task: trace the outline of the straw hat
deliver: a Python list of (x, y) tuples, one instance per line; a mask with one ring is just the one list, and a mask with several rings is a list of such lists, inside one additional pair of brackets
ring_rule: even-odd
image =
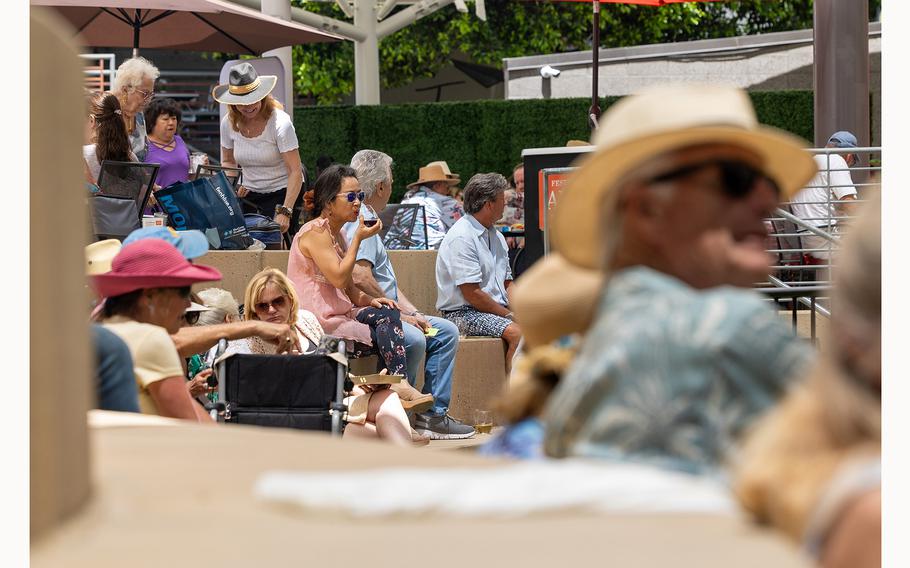
[(806, 143), (796, 136), (774, 128), (759, 125), (749, 98), (744, 91), (731, 87), (711, 85), (675, 85), (654, 88), (626, 97), (609, 108), (602, 118), (592, 141), (596, 151), (584, 158), (561, 193), (553, 215), (552, 242), (568, 261), (581, 267), (600, 268), (605, 247), (601, 222), (602, 204), (618, 187), (618, 182), (643, 162), (670, 151), (701, 144), (728, 144), (750, 150), (760, 157), (762, 171), (777, 183), (784, 199), (789, 198), (814, 176), (817, 168), (811, 155), (804, 150)]
[(93, 275), (102, 274), (110, 271), (112, 261), (116, 255), (120, 252), (122, 246), (119, 240), (115, 239), (108, 239), (89, 244), (84, 248), (86, 264), (85, 275)]
[(589, 327), (596, 313), (597, 303), (604, 286), (605, 276), (601, 271), (582, 268), (571, 264), (558, 253), (553, 253), (536, 263), (511, 285), (509, 291), (509, 304), (521, 329), (527, 345), (531, 348), (547, 344), (565, 335), (583, 332)]
[(442, 166), (432, 164), (419, 168), (419, 179), (406, 186), (409, 190), (422, 185), (431, 184), (437, 182), (446, 182), (451, 186), (457, 185), (461, 179), (453, 179), (447, 176)]
[(243, 62), (232, 67), (229, 72), (229, 84), (220, 84), (214, 87), (212, 91), (213, 98), (220, 103), (232, 105), (248, 105), (256, 103), (266, 97), (274, 88), (277, 82), (277, 76), (271, 75), (265, 75), (259, 76), (252, 64)]
[(449, 167), (446, 161), (435, 161), (426, 165), (429, 166), (441, 166), (447, 178), (452, 179), (460, 183), (460, 175), (451, 172)]
[(149, 288), (182, 287), (200, 282), (221, 280), (222, 275), (216, 268), (193, 265), (172, 245), (163, 240), (151, 238), (141, 240), (125, 246), (113, 260), (110, 272), (91, 276), (91, 284), (101, 297), (114, 297), (137, 290)]

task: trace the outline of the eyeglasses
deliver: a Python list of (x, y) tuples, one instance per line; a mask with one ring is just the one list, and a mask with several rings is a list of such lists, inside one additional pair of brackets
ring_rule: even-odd
[(146, 91), (140, 88), (134, 86), (134, 90), (142, 94), (144, 100), (148, 100), (152, 98), (155, 93), (153, 92), (155, 91)]
[(201, 312), (197, 311), (193, 311), (189, 312), (184, 312), (184, 319), (188, 325), (195, 325), (198, 321), (200, 317)]
[(714, 166), (719, 167), (725, 193), (730, 197), (737, 199), (742, 198), (749, 194), (758, 180), (764, 179), (774, 187), (775, 191), (779, 194), (779, 189), (775, 183), (762, 172), (751, 165), (737, 160), (713, 159), (686, 165), (651, 179), (651, 183), (661, 183), (684, 177), (706, 168)]
[(339, 196), (344, 195), (349, 203), (353, 203), (356, 200), (363, 202), (365, 197), (365, 192), (361, 191), (359, 192), (355, 192), (351, 191), (346, 193), (338, 193), (335, 197)]
[(281, 309), (285, 306), (287, 302), (287, 298), (285, 295), (281, 295), (272, 300), (268, 302), (259, 302), (254, 304), (254, 308), (256, 312), (268, 312), (269, 308), (273, 307), (277, 310)]

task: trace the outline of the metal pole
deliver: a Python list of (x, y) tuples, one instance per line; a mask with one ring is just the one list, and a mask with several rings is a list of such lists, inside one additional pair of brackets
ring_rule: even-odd
[(860, 146), (870, 146), (869, 76), (870, 70), (868, 40), (868, 4), (864, 2), (836, 0), (814, 0), (814, 91), (815, 145), (822, 148), (827, 142), (828, 137), (836, 131), (847, 130), (855, 134)]
[(140, 10), (137, 9), (134, 13), (133, 32), (133, 44), (132, 57), (134, 58), (138, 57), (139, 53), (139, 46), (141, 26), (140, 14)]
[[(288, 46), (275, 49), (263, 53), (262, 57), (275, 56), (280, 60), (284, 69), (284, 91), (283, 95), (285, 110), (289, 115), (293, 116), (294, 78), (292, 58), (292, 47)], [(261, 12), (287, 21), (291, 21), (291, 6), (289, 0), (262, 0), (261, 5)]]
[(355, 42), (355, 104), (360, 105), (380, 105), (380, 82), (376, 7), (375, 2), (368, 0), (354, 0), (354, 26), (366, 34), (363, 40)]
[(601, 112), (598, 102), (599, 57), (600, 37), (599, 25), (600, 17), (600, 4), (599, 0), (592, 1), (593, 11), (593, 34), (592, 51), (593, 55), (592, 78), (592, 103), (588, 112), (589, 122), (589, 126), (592, 130), (595, 128), (600, 116)]

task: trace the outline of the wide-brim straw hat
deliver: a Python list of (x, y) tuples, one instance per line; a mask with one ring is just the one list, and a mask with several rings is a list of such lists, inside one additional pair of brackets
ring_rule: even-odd
[(761, 170), (778, 185), (783, 199), (788, 199), (812, 178), (817, 169), (812, 156), (804, 149), (808, 144), (795, 135), (759, 124), (750, 100), (744, 91), (732, 87), (709, 85), (675, 85), (653, 88), (638, 94), (626, 97), (609, 108), (602, 118), (592, 141), (596, 151), (582, 159), (559, 195), (553, 215), (551, 241), (568, 261), (581, 267), (601, 268), (608, 245), (603, 225), (604, 203), (642, 163), (671, 151), (698, 145), (727, 144), (752, 151), (759, 157)]
[(598, 270), (581, 268), (570, 263), (558, 253), (553, 253), (536, 263), (518, 278), (509, 288), (509, 304), (514, 313), (528, 347), (532, 348), (547, 344), (563, 336), (586, 331), (596, 315), (597, 304), (604, 286), (605, 274)]
[(460, 182), (460, 175), (458, 174), (452, 173), (446, 161), (434, 161), (426, 165), (429, 166), (435, 166), (437, 165), (441, 167), (447, 178)]
[(101, 297), (114, 297), (141, 289), (156, 288), (185, 287), (200, 282), (221, 280), (222, 275), (217, 269), (205, 266), (193, 265), (171, 244), (161, 239), (150, 238), (137, 241), (123, 247), (118, 255), (114, 258), (110, 272), (91, 276), (90, 280), (93, 287)]
[(248, 105), (253, 104), (265, 98), (274, 88), (277, 82), (277, 76), (271, 75), (258, 75), (254, 67), (249, 63), (243, 62), (232, 67), (229, 72), (229, 82), (225, 84), (220, 84), (213, 88), (212, 93), (213, 98), (220, 103), (231, 105)]
[(84, 249), (86, 265), (86, 275), (93, 275), (102, 274), (110, 271), (112, 262), (122, 248), (121, 242), (116, 239), (108, 239), (89, 244)]
[(419, 169), (419, 179), (407, 185), (408, 190), (421, 186), (437, 182), (445, 182), (452, 186), (457, 185), (461, 180), (448, 177), (442, 167), (438, 165), (428, 165)]

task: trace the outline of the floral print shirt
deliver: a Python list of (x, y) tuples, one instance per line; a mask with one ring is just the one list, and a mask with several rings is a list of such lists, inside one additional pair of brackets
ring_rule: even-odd
[[(409, 204), (415, 203), (423, 206), (426, 219), (426, 234), (428, 246), (424, 244), (424, 221), (423, 216), (418, 216), (413, 228), (410, 239), (414, 243), (408, 248), (415, 249), (438, 249), (446, 233), (465, 213), (461, 204), (456, 199), (435, 192), (422, 185), (418, 190), (408, 195), (400, 203)], [(385, 238), (388, 248), (402, 248), (396, 244), (396, 234), (403, 232), (399, 225), (397, 215)]]
[(768, 304), (752, 291), (725, 286), (699, 291), (670, 276), (644, 267), (633, 267), (613, 274), (578, 356), (550, 398), (545, 415), (546, 424), (545, 451), (550, 456), (582, 456), (643, 462), (692, 473), (716, 473), (745, 427), (782, 397), (789, 380), (807, 366), (815, 353), (810, 345), (795, 335)]
[(514, 189), (505, 190), (505, 207), (502, 218), (497, 222), (500, 224), (506, 224), (510, 226), (517, 224), (524, 224), (524, 192), (519, 192)]

